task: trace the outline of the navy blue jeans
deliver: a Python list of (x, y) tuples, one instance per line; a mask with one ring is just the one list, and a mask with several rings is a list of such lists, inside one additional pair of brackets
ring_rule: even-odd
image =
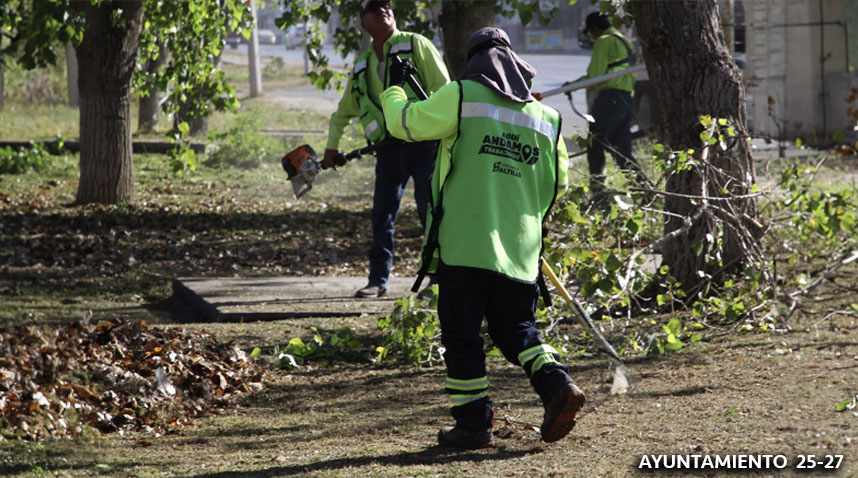
[[(486, 376), (486, 365), (483, 340), (480, 334), (483, 317), (487, 321), (489, 337), (509, 362), (519, 365), (519, 354), (543, 343), (541, 335), (535, 324), (535, 312), (538, 302), (538, 285), (514, 281), (491, 271), (441, 264), (436, 275), (439, 286), (438, 313), (442, 331), (442, 344), (446, 349), (444, 355), (448, 380), (473, 380)], [(457, 425), (465, 429), (478, 430), (492, 427), (493, 407), (491, 400), (487, 396), (466, 404), (452, 407), (451, 413)], [(530, 377), (531, 384), (545, 404), (558, 388), (570, 380), (567, 366), (557, 362), (545, 363), (534, 373), (524, 370)]]
[(605, 167), (605, 153), (606, 149), (611, 152), (619, 168), (623, 170), (637, 170), (637, 165), (632, 155), (631, 136), (630, 129), (633, 117), (633, 109), (631, 93), (619, 90), (610, 89), (601, 91), (595, 101), (591, 112), (595, 122), (589, 124), (590, 140), (587, 156), (590, 175), (599, 176), (603, 174)]
[(435, 156), (437, 148), (438, 141), (407, 143), (396, 144), (378, 151), (375, 172), (375, 185), (373, 201), (372, 218), (373, 242), (369, 254), (370, 267), (369, 285), (379, 285), (386, 288), (394, 259), (394, 227), (403, 195), (409, 178), (413, 178), (415, 200), (421, 224), (425, 227), (427, 210), (430, 197), (430, 182), (434, 167)]

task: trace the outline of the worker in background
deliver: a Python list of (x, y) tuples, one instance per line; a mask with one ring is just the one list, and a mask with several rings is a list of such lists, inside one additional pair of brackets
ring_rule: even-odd
[[(397, 30), (390, 1), (363, 0), (360, 10), (361, 27), (372, 37), (372, 45), (357, 58), (344, 94), (330, 120), (329, 133), (322, 166), (337, 168), (334, 159), (339, 153), (339, 144), (344, 130), (354, 117), (359, 119), (369, 143), (376, 143), (389, 139), (380, 105), (380, 94), (389, 84), (389, 71), (392, 56), (410, 60), (417, 70), (416, 79), (425, 92), (430, 95), (449, 82), (449, 76), (442, 58), (430, 40), (418, 34)], [(412, 143), (396, 142), (378, 151), (376, 164), (372, 214), (373, 241), (369, 254), (369, 275), (367, 285), (356, 292), (355, 297), (380, 297), (386, 293), (394, 256), (394, 225), (408, 179), (413, 178), (415, 200), (421, 224), (425, 227), (429, 195), (429, 183), (433, 168), (437, 141), (424, 141)], [(406, 94), (412, 101), (418, 96), (406, 85)]]
[[(607, 198), (604, 172), (606, 164), (605, 155), (606, 149), (611, 153), (621, 171), (631, 172), (635, 181), (642, 185), (647, 185), (646, 179), (632, 154), (631, 136), (631, 125), (634, 117), (632, 98), (636, 76), (629, 74), (595, 84), (595, 98), (589, 112), (595, 121), (589, 123), (590, 136), (587, 153), (587, 157), (590, 176), (590, 190), (595, 203), (604, 205)], [(568, 84), (585, 80), (628, 68), (635, 64), (635, 54), (632, 42), (612, 26), (608, 16), (598, 11), (588, 15), (585, 20), (585, 30), (594, 41), (592, 56), (585, 75), (575, 80), (563, 84)], [(535, 93), (536, 98), (541, 99), (540, 93)]]
[(426, 271), (436, 270), (439, 287), (438, 310), (447, 371), (446, 390), (452, 397), (455, 426), (441, 428), (438, 437), (439, 445), (473, 450), (493, 445), (492, 425), (493, 405), (487, 394), (488, 382), (481, 327), (484, 316), (488, 325), (488, 334), (509, 361), (522, 367), (546, 408), (541, 432), (544, 442), (558, 441), (574, 427), (576, 414), (586, 399), (570, 378), (556, 351), (542, 340), (534, 315), (538, 303), (543, 223), (556, 198), (566, 191), (568, 156), (560, 133), (561, 123), (559, 113), (537, 101), (529, 93), (535, 70), (512, 51), (506, 32), (495, 28), (483, 28), (472, 35), (466, 44), (468, 62), (461, 79), (444, 87), (424, 102), (411, 102), (402, 87), (402, 72), (391, 70), (391, 86), (381, 96), (388, 131), (398, 138), (413, 141), (441, 140), (432, 183), (432, 202), (418, 282)]

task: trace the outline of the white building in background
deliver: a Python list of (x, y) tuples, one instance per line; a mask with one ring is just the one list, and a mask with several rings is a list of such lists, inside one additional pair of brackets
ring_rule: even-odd
[(857, 87), (855, 68), (858, 50), (858, 3), (853, 0), (745, 0), (747, 67), (745, 71), (746, 92), (748, 97), (749, 127), (756, 135), (789, 140), (799, 137), (815, 143), (829, 143), (837, 132), (851, 134), (856, 123), (858, 104), (851, 88)]

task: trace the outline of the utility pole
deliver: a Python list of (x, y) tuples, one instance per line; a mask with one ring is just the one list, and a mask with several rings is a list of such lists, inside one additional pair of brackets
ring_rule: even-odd
[(253, 26), (248, 43), (248, 59), (250, 82), (250, 97), (258, 97), (262, 92), (261, 70), (260, 68), (259, 51), (258, 30), (256, 10), (256, 0), (250, 0), (250, 4)]

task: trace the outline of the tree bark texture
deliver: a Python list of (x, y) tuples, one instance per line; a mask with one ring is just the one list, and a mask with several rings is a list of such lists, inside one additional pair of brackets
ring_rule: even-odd
[[(139, 100), (138, 119), (138, 131), (144, 133), (154, 131), (157, 126), (159, 121), (161, 93), (154, 87), (147, 96), (141, 96)], [(161, 45), (157, 59), (147, 61), (143, 68), (152, 76), (166, 63), (168, 52), (165, 46)]]
[[(682, 282), (685, 291), (693, 294), (702, 282), (700, 271), (714, 275), (742, 267), (762, 233), (757, 221), (758, 215), (756, 199), (748, 197), (706, 201), (670, 194), (675, 193), (691, 196), (722, 197), (747, 195), (754, 180), (754, 167), (747, 135), (745, 94), (741, 73), (732, 59), (721, 30), (716, 0), (636, 0), (631, 3), (636, 20), (636, 28), (649, 75), (656, 110), (658, 134), (662, 143), (674, 151), (693, 149), (697, 164), (690, 169), (669, 176), (666, 185), (666, 211), (672, 214), (665, 220), (664, 232), (669, 233), (683, 227), (684, 218), (694, 217), (699, 207), (712, 207), (713, 214), (700, 214), (687, 232), (679, 235), (664, 249), (663, 262), (669, 266), (671, 274)], [(725, 119), (735, 128), (736, 138), (727, 141), (726, 151), (712, 147), (704, 154), (700, 135), (704, 129), (699, 119), (702, 114)], [(723, 244), (706, 243), (707, 234), (714, 234), (720, 229), (724, 229)], [(722, 257), (723, 267), (707, 264), (706, 255)]]
[(454, 1), (443, 1), (441, 13), (438, 18), (443, 34), (444, 54), (449, 73), (452, 80), (459, 79), (467, 63), (467, 52), (465, 48), (467, 41), (473, 33), (481, 28), (494, 25), (494, 10), (495, 2), (490, 2), (477, 0), (472, 2)]
[(68, 102), (69, 106), (76, 107), (80, 107), (80, 100), (78, 76), (78, 66), (76, 49), (73, 44), (70, 42), (66, 44), (66, 74), (68, 94)]
[(127, 0), (115, 2), (105, 1), (97, 5), (82, 1), (85, 14), (86, 28), (81, 45), (78, 49), (80, 104), (80, 179), (76, 200), (78, 204), (97, 203), (114, 204), (131, 197), (133, 192), (131, 124), (130, 116), (132, 77), (135, 67), (143, 17), (143, 9), (140, 0)]

